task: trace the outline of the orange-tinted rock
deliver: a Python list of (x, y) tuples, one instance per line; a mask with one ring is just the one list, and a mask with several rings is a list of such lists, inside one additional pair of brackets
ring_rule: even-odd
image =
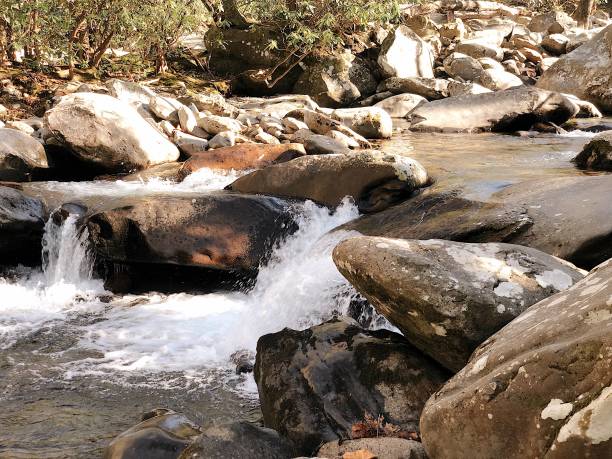
[(221, 170), (240, 170), (261, 168), (271, 164), (283, 162), (305, 155), (306, 153), (303, 145), (294, 143), (275, 145), (253, 144), (244, 143), (231, 147), (221, 148), (205, 152), (195, 154), (185, 162), (180, 172), (180, 176), (183, 178), (200, 169), (207, 168)]

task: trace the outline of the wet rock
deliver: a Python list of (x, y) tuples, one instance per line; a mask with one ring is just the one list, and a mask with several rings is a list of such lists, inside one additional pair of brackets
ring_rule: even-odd
[(361, 108), (351, 108), (334, 110), (331, 115), (332, 118), (339, 121), (354, 132), (367, 139), (383, 139), (392, 137), (393, 121), (387, 112), (378, 107), (363, 107)]
[(411, 114), (411, 130), (434, 132), (469, 132), (530, 130), (536, 123), (549, 122), (561, 124), (574, 116), (578, 113), (578, 108), (566, 97), (561, 94), (534, 88), (519, 88), (499, 92), (461, 96), (427, 103), (416, 108)]
[(175, 162), (171, 163), (166, 163), (154, 166), (141, 171), (126, 175), (109, 175), (96, 177), (96, 180), (118, 180), (132, 182), (147, 182), (151, 180), (161, 180), (173, 182), (179, 182), (179, 171), (183, 163)]
[(377, 214), (362, 217), (341, 227), (346, 230), (354, 230), (366, 235), (408, 239), (442, 239), (463, 242), (504, 242), (532, 247), (571, 262), (582, 268), (589, 269), (612, 256), (612, 215), (607, 198), (612, 191), (612, 176), (593, 176), (589, 177), (567, 177), (525, 182), (512, 185), (493, 195), (488, 203), (462, 198), (458, 192), (440, 192), (424, 190), (419, 196)]
[(395, 94), (409, 93), (419, 95), (429, 100), (435, 100), (442, 99), (449, 96), (448, 91), (449, 80), (430, 78), (398, 78), (396, 77), (385, 80), (378, 85), (377, 92), (382, 92), (389, 91)]
[(593, 103), (601, 110), (607, 112), (612, 112), (612, 73), (610, 69), (612, 65), (612, 25), (609, 25), (588, 42), (561, 58), (546, 71), (537, 82), (537, 86), (543, 89), (565, 93), (569, 93)]
[(428, 177), (424, 168), (417, 162), (407, 157), (376, 152), (361, 152), (353, 154), (310, 155), (298, 158), (291, 161), (270, 166), (239, 178), (226, 188), (243, 193), (260, 194), (290, 198), (309, 199), (333, 208), (337, 207), (346, 196), (351, 196), (362, 212), (376, 212), (409, 197), (415, 190), (428, 184)]
[(201, 427), (195, 424), (182, 414), (176, 413), (170, 410), (160, 409), (145, 415), (142, 422), (124, 432), (114, 439), (104, 451), (103, 459), (177, 459), (183, 450), (201, 434)]
[(321, 107), (343, 107), (360, 98), (369, 96), (375, 92), (378, 83), (364, 60), (348, 52), (322, 59), (307, 66), (293, 88), (293, 93), (310, 95)]
[(149, 124), (129, 105), (110, 96), (92, 93), (76, 93), (62, 97), (59, 104), (45, 113), (45, 128), (54, 141), (68, 148), (81, 160), (110, 172), (123, 172), (178, 160), (179, 150), (159, 132)]
[(260, 196), (248, 196), (224, 192), (217, 192), (198, 195), (145, 197), (129, 199), (122, 207), (94, 214), (87, 222), (91, 240), (98, 260), (126, 264), (166, 264), (212, 268), (221, 270), (252, 271), (265, 261), (273, 245), (293, 228), (289, 205), (278, 199)]
[(352, 319), (333, 320), (302, 331), (286, 329), (280, 332), (263, 336), (258, 340), (255, 373), (265, 425), (274, 429), (292, 441), (300, 454), (313, 454), (322, 443), (350, 437), (352, 425), (363, 419), (365, 412), (383, 415), (386, 421), (408, 431), (416, 431), (421, 408), (425, 401), (446, 379), (446, 372), (406, 342), (402, 336), (385, 330), (373, 331), (362, 330)]
[(362, 295), (366, 297), (375, 308), (400, 330), (411, 343), (446, 367), (455, 372), (461, 369), (477, 346), (533, 304), (553, 294), (568, 288), (583, 277), (584, 273), (573, 265), (534, 249), (510, 244), (470, 244), (440, 240), (410, 240), (369, 237), (356, 237), (340, 243), (334, 250), (334, 261), (340, 271)]
[(22, 132), (12, 129), (8, 129), (0, 128), (0, 180), (5, 181), (29, 181), (32, 177), (32, 173), (37, 169), (44, 169), (48, 168), (47, 157), (44, 148), (40, 142)]
[(419, 105), (428, 101), (424, 97), (413, 94), (400, 94), (385, 99), (375, 105), (375, 106), (384, 110), (393, 118), (403, 118), (410, 112)]
[(12, 188), (0, 186), (0, 258), (4, 265), (21, 263), (40, 262), (41, 241), (46, 218), (46, 211), (42, 202), (37, 199), (31, 198)]
[(257, 459), (286, 459), (294, 457), (294, 450), (288, 441), (280, 436), (274, 430), (256, 426), (247, 422), (236, 422), (207, 428), (194, 442), (181, 453), (178, 459), (201, 459), (224, 458)]
[(397, 77), (401, 78), (416, 77), (433, 78), (433, 67), (434, 59), (432, 51), (429, 45), (424, 41), (408, 27), (401, 25), (389, 34), (382, 44), (378, 59), (378, 63), (385, 77)]
[(361, 450), (365, 450), (371, 452), (373, 456), (379, 459), (428, 459), (421, 442), (399, 438), (385, 437), (378, 437), (376, 438), (365, 438), (353, 440), (339, 441), (328, 442), (321, 447), (316, 455), (319, 457), (332, 459), (344, 457), (346, 453), (355, 452)]
[(610, 427), (610, 402), (612, 395), (612, 367), (609, 360), (612, 347), (610, 300), (612, 293), (612, 263), (607, 262), (569, 289), (537, 303), (479, 347), (465, 367), (427, 402), (421, 420), (421, 431), (424, 445), (430, 457), (472, 458), (477, 450), (482, 457), (524, 458), (529, 457), (570, 458), (578, 457), (605, 458), (612, 452), (612, 431)]
[(579, 168), (595, 170), (612, 171), (612, 131), (608, 131), (597, 135), (593, 138), (573, 160)]
[(288, 161), (306, 154), (304, 147), (300, 144), (290, 143), (291, 144), (272, 145), (250, 144), (245, 143), (231, 147), (221, 148), (201, 154), (195, 154), (184, 163), (181, 169), (180, 176), (184, 177), (200, 169), (205, 168), (219, 170), (243, 170), (263, 168), (269, 165)]

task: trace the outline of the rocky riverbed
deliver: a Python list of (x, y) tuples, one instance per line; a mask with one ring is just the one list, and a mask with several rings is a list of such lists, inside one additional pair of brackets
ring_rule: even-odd
[[(560, 14), (534, 15), (490, 2), (481, 2), (475, 18), (466, 4), (454, 19), (433, 14), (390, 30), (378, 45), (371, 93), (338, 92), (326, 77), (325, 98), (308, 91), (312, 78), (298, 84), (304, 93), (261, 98), (162, 90), (123, 80), (59, 87), (43, 117), (7, 121), (0, 134), (0, 457), (202, 458), (206, 457), (293, 458), (610, 457), (611, 452), (610, 403), (612, 210), (610, 87), (610, 19), (598, 15), (597, 29), (579, 32), (571, 19)], [(485, 6), (505, 18), (486, 17)], [(553, 65), (547, 52), (560, 56)]]

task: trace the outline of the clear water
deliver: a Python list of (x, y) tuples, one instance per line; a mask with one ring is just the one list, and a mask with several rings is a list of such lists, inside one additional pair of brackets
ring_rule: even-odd
[[(182, 411), (200, 423), (259, 417), (255, 386), (251, 376), (236, 376), (230, 356), (237, 351), (253, 352), (259, 336), (287, 327), (305, 328), (346, 310), (354, 292), (332, 264), (331, 251), (340, 240), (351, 234), (328, 231), (358, 216), (355, 207), (347, 202), (332, 213), (309, 202), (297, 209), (299, 230), (276, 248), (270, 262), (261, 269), (253, 289), (247, 292), (217, 292), (200, 296), (189, 292), (175, 294), (113, 295), (105, 291), (101, 281), (93, 277), (86, 235), (77, 231), (76, 217), (71, 216), (60, 226), (49, 221), (45, 232), (42, 269), (17, 268), (0, 274), (0, 415), (0, 457), (96, 457), (112, 437), (137, 422), (142, 413), (160, 405)], [(385, 151), (409, 155), (421, 161), (436, 179), (436, 188), (459, 188), (467, 195), (481, 199), (510, 184), (541, 177), (582, 174), (569, 161), (592, 135), (577, 131), (571, 135), (524, 138), (495, 135), (449, 135), (405, 133), (379, 145)], [(220, 189), (235, 179), (238, 173), (221, 174), (206, 170), (192, 175), (181, 185), (155, 180), (146, 183), (132, 182), (41, 183), (24, 185), (28, 193), (43, 198), (51, 208), (68, 201), (79, 201), (94, 210), (117, 206), (125, 198), (138, 195), (186, 194)]]

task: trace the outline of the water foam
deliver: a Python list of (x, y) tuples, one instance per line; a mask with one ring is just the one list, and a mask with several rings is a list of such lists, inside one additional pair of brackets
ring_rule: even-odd
[(102, 304), (96, 298), (104, 293), (103, 282), (92, 278), (92, 260), (88, 250), (86, 229), (80, 232), (77, 228), (77, 218), (71, 215), (59, 225), (50, 220), (46, 225), (43, 241), (43, 271), (24, 268), (19, 268), (8, 273), (7, 277), (0, 277), (0, 348), (7, 348), (14, 344), (16, 340), (30, 332), (37, 330), (53, 322), (63, 320), (72, 312), (96, 309)]
[(127, 296), (115, 301), (103, 320), (86, 326), (80, 345), (103, 353), (104, 357), (80, 366), (79, 371), (149, 372), (188, 371), (193, 369), (227, 367), (231, 354), (238, 350), (254, 351), (257, 340), (261, 335), (280, 330), (285, 327), (302, 328), (318, 323), (332, 316), (334, 312), (346, 312), (351, 298), (355, 293), (337, 270), (331, 258), (331, 251), (339, 241), (351, 235), (347, 232), (327, 233), (337, 226), (356, 217), (358, 213), (354, 205), (345, 202), (333, 213), (308, 201), (301, 208), (298, 215), (299, 230), (276, 248), (270, 262), (260, 270), (255, 286), (250, 292), (223, 292), (204, 295), (192, 295), (185, 293), (170, 295), (152, 294), (138, 297)]

